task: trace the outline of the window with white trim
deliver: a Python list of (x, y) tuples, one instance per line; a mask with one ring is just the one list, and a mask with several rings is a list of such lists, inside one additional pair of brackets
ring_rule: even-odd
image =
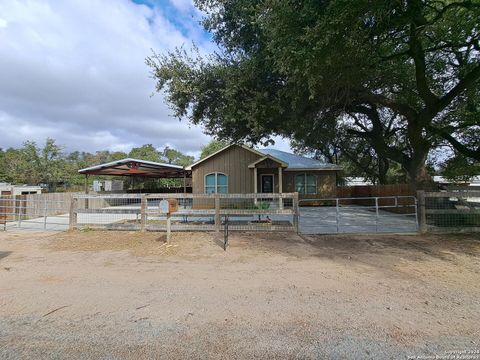
[(210, 173), (205, 176), (205, 193), (228, 193), (228, 176), (222, 173)]
[(316, 176), (312, 174), (309, 174), (305, 173), (303, 174), (297, 174), (295, 177), (295, 192), (296, 192), (304, 194), (316, 194), (317, 192)]

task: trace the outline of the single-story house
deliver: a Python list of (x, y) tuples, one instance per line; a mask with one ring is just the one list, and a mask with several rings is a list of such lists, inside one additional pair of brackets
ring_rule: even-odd
[(197, 194), (204, 193), (277, 193), (298, 192), (302, 198), (315, 197), (334, 196), (336, 192), (336, 180), (337, 172), (341, 170), (340, 166), (274, 149), (254, 149), (244, 145), (231, 144), (185, 168), (192, 173), (192, 191)]

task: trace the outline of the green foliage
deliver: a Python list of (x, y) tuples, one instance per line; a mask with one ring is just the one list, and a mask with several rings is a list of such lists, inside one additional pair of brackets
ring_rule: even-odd
[(174, 149), (167, 146), (166, 146), (164, 150), (161, 152), (162, 156), (168, 164), (180, 165), (185, 167), (193, 163), (194, 162), (194, 158), (195, 157), (186, 155), (177, 150)]
[(66, 162), (61, 147), (57, 145), (53, 139), (48, 138), (42, 148), (38, 147), (35, 142), (26, 141), (21, 148), (17, 149), (10, 148), (1, 152), (0, 165), (2, 172), (0, 176), (2, 181), (23, 183), (30, 184), (44, 184), (50, 187), (65, 181), (65, 172)]
[[(178, 151), (167, 147), (162, 151), (158, 151), (151, 143), (131, 150), (129, 154), (122, 152), (111, 152), (107, 150), (98, 151), (94, 154), (85, 152), (74, 151), (70, 153), (64, 153), (62, 147), (56, 144), (55, 140), (48, 138), (41, 148), (35, 142), (27, 141), (19, 148), (0, 149), (0, 182), (7, 182), (17, 184), (44, 184), (50, 191), (79, 190), (83, 188), (85, 176), (78, 173), (80, 169), (129, 157), (158, 162), (166, 162), (172, 164), (184, 166), (191, 164), (195, 159), (191, 156), (185, 155)], [(184, 183), (178, 179), (136, 179), (135, 188), (140, 189), (153, 189), (168, 186), (180, 186)], [(133, 185), (132, 179), (121, 177), (117, 179), (125, 180), (127, 188)], [(99, 179), (112, 179), (112, 177), (95, 177)], [(94, 181), (91, 176), (90, 181)]]
[(268, 210), (270, 207), (270, 203), (268, 202), (258, 202), (256, 206), (255, 207), (256, 209), (261, 210)]
[(147, 144), (140, 147), (132, 148), (133, 149), (129, 152), (128, 157), (136, 159), (138, 159), (155, 162), (160, 162), (161, 160), (161, 153), (151, 144)]
[(0, 148), (0, 182), (6, 182), (7, 176), (6, 172), (4, 171), (6, 170), (3, 165), (5, 164), (4, 160), (5, 156), (5, 154), (2, 148)]
[(470, 181), (473, 177), (480, 174), (480, 162), (470, 159), (465, 157), (460, 154), (456, 154), (455, 156), (449, 159), (444, 163), (442, 164), (441, 171), (442, 176), (451, 181), (456, 182), (466, 182)]
[(155, 54), (146, 59), (157, 82), (157, 91), (166, 91), (168, 101), (176, 116), (204, 126), (207, 133), (229, 141), (268, 142), (272, 134), (284, 135), (311, 149), (329, 148), (348, 157), (348, 153), (370, 154), (375, 158), (379, 176), (385, 177), (392, 162), (398, 164), (415, 185), (428, 180), (426, 161), (431, 150), (448, 144), (468, 158), (480, 159), (479, 133), (480, 97), (480, 52), (479, 33), (480, 3), (476, 0), (451, 1), (417, 0), (398, 1), (394, 0), (328, 0), (324, 1), (244, 0), (233, 1), (213, 0), (197, 0), (197, 5), (207, 14), (203, 24), (223, 51), (208, 57), (201, 57), (195, 49), (191, 55), (182, 49), (163, 55)]
[(88, 226), (85, 226), (81, 228), (80, 231), (80, 232), (84, 233), (93, 232), (95, 231), (95, 229)]
[(201, 147), (201, 150), (200, 159), (202, 159), (220, 150), (228, 145), (228, 141), (218, 140), (211, 140), (209, 143)]

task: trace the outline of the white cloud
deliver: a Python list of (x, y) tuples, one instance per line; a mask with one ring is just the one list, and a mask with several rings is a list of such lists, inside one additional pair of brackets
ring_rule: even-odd
[[(161, 95), (150, 97), (155, 85), (144, 62), (152, 48), (159, 52), (196, 41), (201, 48), (209, 48), (210, 44), (202, 43), (201, 29), (187, 23), (188, 32), (185, 36), (158, 8), (135, 4), (127, 0), (75, 0), (63, 1), (51, 0), (31, 1), (15, 0), (0, 2), (0, 128), (2, 132), (0, 147), (19, 146), (25, 139), (43, 142), (47, 135), (56, 139), (69, 150), (95, 151), (100, 149), (123, 150), (146, 143), (151, 143), (158, 147), (169, 145), (189, 153), (198, 151), (199, 147), (210, 139), (199, 129), (173, 119)], [(190, 1), (175, 0), (175, 6), (180, 9)]]
[(195, 9), (194, 4), (192, 0), (170, 0), (170, 2), (174, 7), (183, 12), (192, 11)]

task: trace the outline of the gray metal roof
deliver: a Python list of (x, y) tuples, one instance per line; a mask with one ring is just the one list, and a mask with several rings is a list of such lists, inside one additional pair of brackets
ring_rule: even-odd
[(187, 171), (181, 166), (175, 165), (130, 158), (123, 159), (78, 170), (79, 173), (84, 174), (101, 175), (124, 176), (131, 176), (133, 175), (138, 176), (162, 178), (175, 177), (181, 177), (185, 175), (190, 175), (191, 171)]
[(294, 170), (295, 169), (302, 169), (337, 170), (341, 170), (340, 166), (301, 156), (279, 150), (275, 149), (270, 149), (258, 149), (258, 151), (264, 154), (269, 155), (288, 164), (288, 169)]

